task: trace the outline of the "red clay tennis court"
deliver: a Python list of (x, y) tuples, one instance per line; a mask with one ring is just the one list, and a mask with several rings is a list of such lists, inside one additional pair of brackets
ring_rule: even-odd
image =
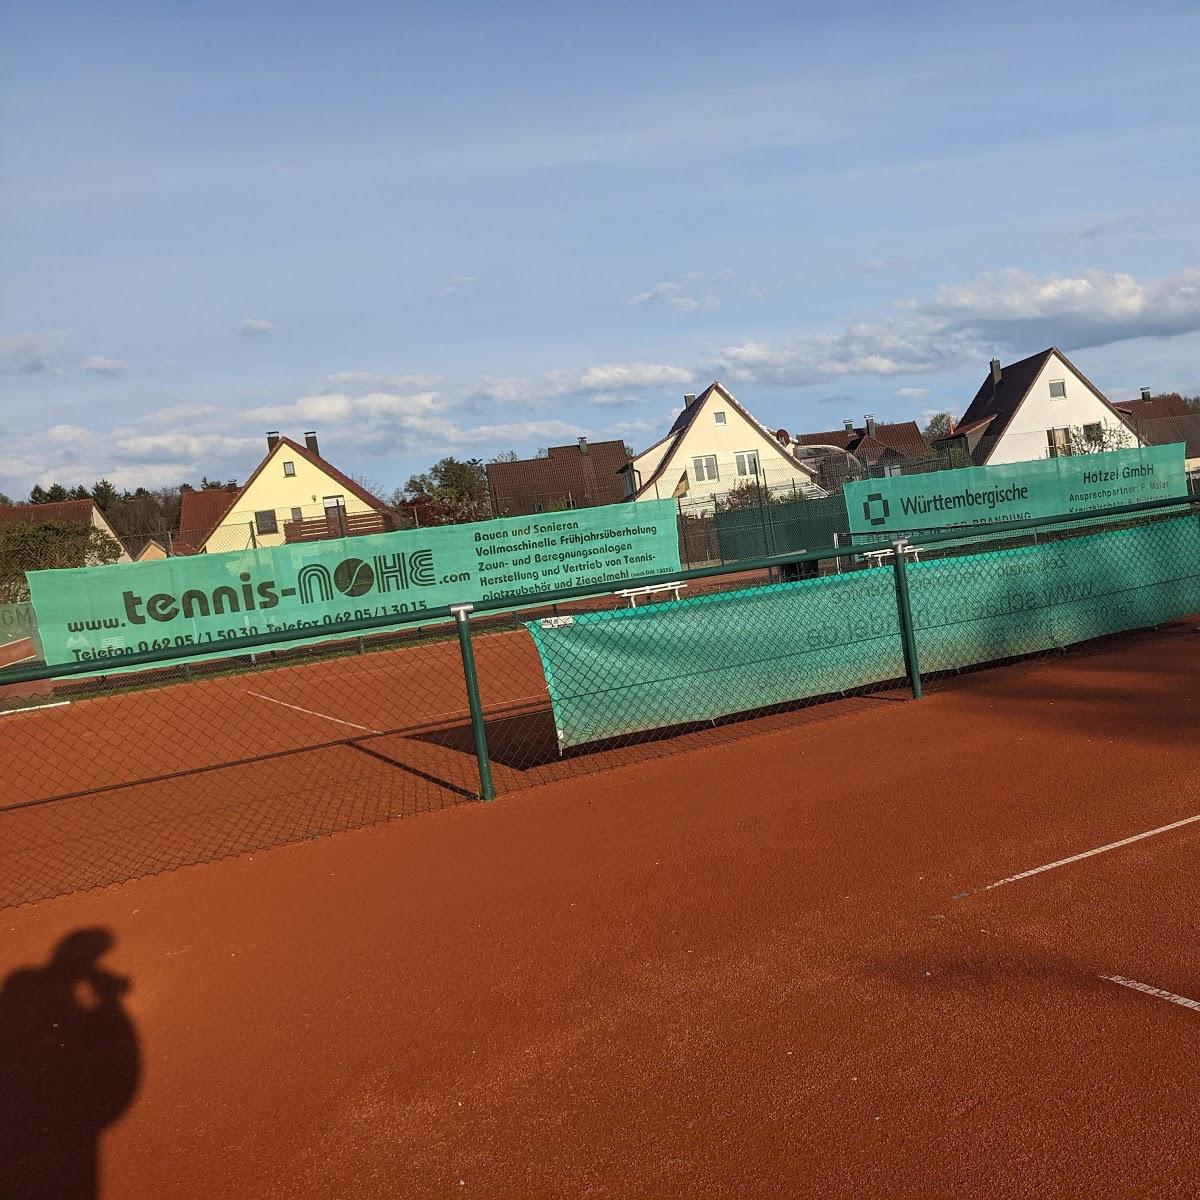
[[(102, 925), (116, 942), (103, 966), (133, 980), (123, 1003), (137, 1033), (139, 1084), (99, 1146), (102, 1197), (670, 1196), (1194, 1196), (1199, 977), (1195, 893), (1200, 807), (1195, 758), (1200, 641), (1187, 623), (1117, 639), (1091, 653), (1058, 656), (965, 676), (918, 703), (877, 700), (849, 711), (525, 790), (489, 806), (469, 805), (4, 911), (3, 972), (44, 963), (65, 934)], [(37, 1045), (7, 1059), (5, 1168), (12, 1174), (29, 1155), (11, 1143), (16, 1099), (32, 1087), (94, 1087), (131, 1064), (99, 1056), (81, 1034), (59, 1057)], [(84, 1157), (100, 1123), (82, 1110), (75, 1128), (59, 1128), (61, 1162)], [(63, 983), (49, 968), (19, 978)]]

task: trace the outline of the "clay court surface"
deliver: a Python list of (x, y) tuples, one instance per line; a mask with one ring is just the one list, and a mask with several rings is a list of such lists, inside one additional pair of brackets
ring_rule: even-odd
[[(1200, 930), (1195, 903), (1200, 837), (1196, 702), (1200, 697), (1200, 636), (1182, 624), (1110, 641), (1104, 648), (966, 675), (914, 704), (893, 693), (819, 720), (783, 720), (752, 735), (529, 788), (489, 806), (470, 804), (1, 911), (0, 973), (44, 962), (65, 933), (99, 924), (116, 938), (104, 965), (133, 980), (124, 1004), (136, 1030), (141, 1063), (137, 1094), (99, 1143), (103, 1198), (650, 1196), (1195, 1196), (1200, 1089), (1195, 1086), (1200, 996)], [(96, 1057), (45, 1041), (8, 1058), (0, 1117), (11, 1130), (28, 1089), (103, 1088)], [(65, 1158), (86, 1152), (88, 1128), (59, 1129)], [(10, 1173), (29, 1157), (21, 1143), (3, 1147)], [(1074, 856), (1161, 829), (1099, 854)]]

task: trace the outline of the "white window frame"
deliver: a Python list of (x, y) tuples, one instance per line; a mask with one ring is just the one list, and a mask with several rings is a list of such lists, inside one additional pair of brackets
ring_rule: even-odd
[(716, 455), (703, 455), (701, 456), (693, 456), (692, 463), (694, 479), (698, 483), (709, 481), (719, 481), (719, 470)]
[[(1053, 379), (1049, 380), (1049, 384), (1050, 400), (1066, 399), (1066, 381), (1064, 377), (1063, 379)], [(1062, 389), (1060, 394), (1055, 393), (1055, 388), (1057, 384)]]
[(758, 451), (753, 450), (735, 453), (735, 462), (739, 478), (759, 478), (762, 469)]
[(725, 411), (714, 411), (714, 424), (723, 426), (727, 424)]

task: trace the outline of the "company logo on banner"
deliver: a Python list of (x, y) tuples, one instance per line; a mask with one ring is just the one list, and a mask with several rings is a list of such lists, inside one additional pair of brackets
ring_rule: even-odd
[(866, 496), (863, 502), (863, 516), (867, 523), (873, 527), (885, 525), (890, 517), (890, 506), (888, 500), (879, 492), (872, 492)]
[(166, 647), (210, 646), (238, 637), (420, 611), (449, 604), (534, 595), (570, 587), (617, 584), (628, 578), (678, 572), (680, 564), (675, 505), (665, 500), (459, 525), (104, 567), (27, 573), (47, 663), (113, 658)]
[(931, 531), (943, 528), (1062, 515), (1187, 495), (1184, 444), (1175, 444), (983, 467), (973, 467), (847, 483), (844, 488), (850, 532), (858, 534)]

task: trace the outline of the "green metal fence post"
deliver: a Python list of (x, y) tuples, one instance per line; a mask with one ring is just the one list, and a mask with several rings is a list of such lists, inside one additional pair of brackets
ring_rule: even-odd
[(906, 538), (897, 538), (892, 543), (896, 597), (905, 665), (914, 699), (921, 699), (923, 694), (918, 655), (906, 571), (906, 551), (909, 544)]
[(470, 714), (473, 741), (477, 760), (480, 783), (480, 797), (485, 801), (493, 801), (495, 794), (491, 773), (485, 726), (479, 692), (470, 628), (469, 615), (474, 608), (470, 603), (449, 606), (456, 622)]

